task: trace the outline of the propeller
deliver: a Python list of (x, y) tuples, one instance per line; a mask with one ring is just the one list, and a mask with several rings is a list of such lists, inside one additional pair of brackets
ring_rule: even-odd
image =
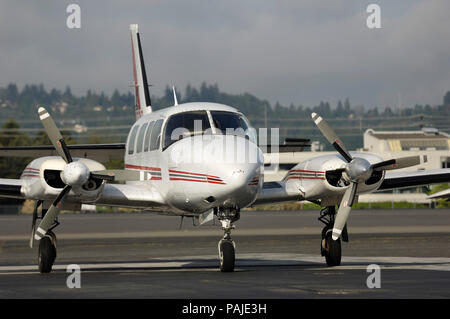
[(348, 151), (344, 144), (339, 138), (335, 132), (322, 117), (316, 113), (312, 113), (312, 118), (319, 129), (324, 136), (347, 162), (345, 168), (334, 170), (344, 172), (351, 183), (345, 192), (340, 203), (338, 211), (336, 215), (332, 232), (332, 239), (337, 240), (340, 236), (346, 224), (350, 211), (355, 199), (359, 183), (363, 183), (371, 177), (374, 171), (383, 171), (404, 168), (416, 165), (427, 161), (427, 156), (411, 156), (388, 160), (373, 164), (363, 158), (353, 157)]
[(64, 139), (52, 118), (45, 108), (39, 106), (38, 113), (41, 121), (45, 130), (45, 131), (59, 156), (63, 158), (66, 164), (61, 174), (61, 179), (66, 185), (53, 202), (38, 226), (34, 238), (39, 240), (46, 235), (49, 229), (53, 224), (60, 210), (62, 202), (72, 189), (76, 191), (80, 189), (86, 182), (93, 178), (110, 181), (114, 181), (114, 176), (106, 174), (101, 174), (94, 172), (90, 172), (89, 168), (86, 165), (79, 161), (73, 161), (73, 160)]

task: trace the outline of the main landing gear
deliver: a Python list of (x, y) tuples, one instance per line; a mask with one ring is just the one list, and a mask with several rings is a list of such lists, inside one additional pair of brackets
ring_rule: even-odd
[[(332, 238), (332, 229), (333, 229), (336, 212), (335, 206), (330, 206), (321, 210), (318, 220), (325, 224), (325, 226), (322, 231), (321, 250), (321, 255), (325, 257), (328, 266), (336, 266), (340, 265), (341, 261), (342, 248), (341, 247), (341, 238), (334, 240)], [(347, 227), (345, 226), (341, 236), (343, 241), (348, 242), (348, 238)]]
[(221, 272), (233, 272), (235, 264), (235, 244), (231, 237), (231, 230), (235, 228), (233, 222), (237, 221), (240, 217), (239, 208), (218, 208), (215, 213), (222, 225), (222, 229), (224, 230), (224, 234), (223, 238), (219, 241), (218, 246), (219, 255), (220, 267)]
[[(53, 265), (57, 255), (56, 250), (56, 244), (57, 240), (55, 235), (52, 230), (58, 226), (59, 223), (56, 219), (53, 224), (49, 229), (45, 235), (39, 240), (38, 259), (38, 265), (40, 273), (47, 273), (51, 272)], [(43, 208), (42, 207), (40, 218), (38, 215), (38, 208), (42, 205), (42, 201), (37, 201), (34, 208), (32, 225), (30, 243), (30, 247), (33, 248), (34, 237), (36, 230), (36, 221), (43, 218), (48, 210)]]

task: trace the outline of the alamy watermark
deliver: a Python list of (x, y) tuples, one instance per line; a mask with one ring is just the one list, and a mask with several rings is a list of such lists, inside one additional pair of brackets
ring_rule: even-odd
[(375, 264), (371, 264), (367, 266), (366, 272), (371, 274), (367, 277), (366, 284), (369, 289), (380, 288), (381, 288), (381, 269), (379, 265)]
[(178, 146), (171, 147), (170, 158), (175, 163), (202, 163), (206, 164), (212, 160), (217, 164), (241, 164), (264, 163), (263, 152), (269, 149), (271, 154), (270, 165), (275, 165), (279, 163), (279, 128), (270, 128), (270, 144), (268, 140), (269, 135), (267, 128), (260, 128), (256, 135), (256, 129), (252, 128), (245, 130), (242, 128), (226, 128), (225, 132), (215, 128), (210, 128), (203, 130), (201, 120), (195, 120), (193, 131), (183, 127), (175, 128), (168, 137), (167, 135), (163, 143), (166, 148), (177, 142)]
[(79, 265), (75, 264), (71, 264), (67, 266), (66, 271), (66, 272), (71, 274), (67, 277), (66, 284), (69, 289), (77, 288), (81, 288), (81, 270)]
[(67, 28), (72, 29), (80, 29), (81, 27), (81, 9), (79, 5), (77, 4), (69, 4), (66, 9), (66, 13), (70, 13), (69, 14), (66, 20), (66, 24)]
[(366, 20), (366, 24), (369, 29), (380, 29), (381, 27), (381, 9), (379, 5), (377, 4), (369, 4), (366, 9), (366, 12), (370, 14), (369, 15)]

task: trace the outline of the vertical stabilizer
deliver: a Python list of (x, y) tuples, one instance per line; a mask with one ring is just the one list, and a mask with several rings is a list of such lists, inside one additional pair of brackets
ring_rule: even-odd
[(133, 70), (135, 93), (135, 103), (136, 119), (140, 118), (144, 114), (152, 112), (150, 96), (143, 55), (141, 45), (139, 33), (137, 24), (130, 25), (131, 36), (132, 52), (133, 66)]

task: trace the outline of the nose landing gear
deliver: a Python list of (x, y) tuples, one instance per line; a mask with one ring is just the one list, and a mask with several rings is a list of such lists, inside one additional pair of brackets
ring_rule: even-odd
[[(321, 255), (325, 257), (327, 265), (331, 267), (340, 265), (341, 263), (342, 250), (341, 245), (341, 238), (334, 240), (332, 238), (332, 229), (333, 229), (336, 211), (334, 206), (330, 206), (321, 210), (318, 220), (325, 224), (325, 226), (322, 231), (321, 250)], [(348, 237), (347, 228), (345, 225), (342, 235), (342, 240), (348, 243)]]
[(56, 258), (56, 236), (52, 231), (48, 231), (46, 236), (42, 237), (39, 243), (38, 261), (39, 271), (42, 273), (49, 273), (51, 270), (54, 262)]
[[(45, 235), (39, 240), (38, 257), (38, 265), (40, 273), (47, 273), (51, 272), (57, 254), (56, 251), (56, 236), (52, 230), (60, 224), (56, 219), (53, 224), (49, 229)], [(34, 207), (30, 241), (30, 248), (33, 248), (33, 244), (36, 230), (36, 223), (38, 219), (43, 219), (47, 211), (48, 210), (41, 207), (41, 217), (38, 216), (38, 211), (39, 207), (43, 205), (42, 201), (37, 201)]]
[(227, 209), (220, 208), (216, 210), (216, 214), (218, 218), (222, 225), (222, 229), (224, 230), (224, 235), (222, 239), (218, 242), (219, 260), (220, 264), (219, 269), (223, 272), (233, 272), (235, 264), (235, 244), (231, 237), (231, 230), (235, 228), (233, 222), (237, 221), (240, 217), (239, 208)]

